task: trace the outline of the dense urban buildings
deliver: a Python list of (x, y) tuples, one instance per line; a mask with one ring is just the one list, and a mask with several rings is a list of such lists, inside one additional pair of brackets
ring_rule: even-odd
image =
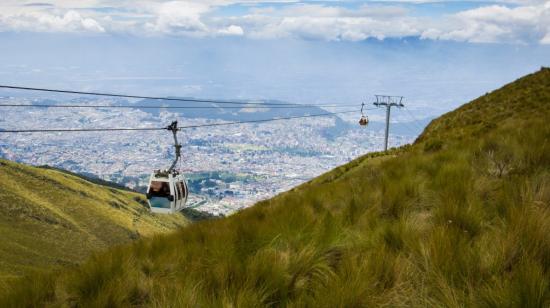
[[(326, 117), (286, 120), (254, 124), (243, 124), (182, 130), (178, 135), (183, 145), (181, 168), (188, 178), (192, 196), (188, 205), (216, 215), (225, 215), (291, 188), (365, 153), (380, 150), (383, 145), (384, 131), (358, 127), (355, 122), (355, 113), (345, 125), (340, 124), (339, 132), (327, 137), (326, 130), (337, 125), (334, 117)], [(119, 132), (94, 132), (2, 134), (0, 140), (0, 157), (35, 165), (48, 165), (122, 184), (140, 191), (146, 186), (151, 171), (168, 167), (173, 157), (173, 141), (170, 132), (159, 131)], [(0, 127), (4, 129), (75, 128), (99, 127), (104, 128), (145, 127), (163, 127), (178, 118), (180, 125), (190, 125), (219, 122), (224, 120), (200, 118), (187, 118), (183, 115), (164, 110), (157, 114), (135, 109), (87, 108), (4, 108), (0, 114)], [(407, 135), (390, 135), (390, 146), (397, 146), (414, 141), (414, 131)], [(37, 102), (22, 98), (2, 98), (0, 104), (28, 104)], [(91, 104), (112, 104), (113, 100), (84, 100)]]

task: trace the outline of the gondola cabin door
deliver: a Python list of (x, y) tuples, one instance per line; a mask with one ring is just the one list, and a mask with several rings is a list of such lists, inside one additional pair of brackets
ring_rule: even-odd
[(177, 207), (177, 199), (176, 190), (173, 184), (174, 183), (172, 174), (168, 174), (167, 176), (163, 176), (157, 175), (153, 173), (150, 178), (147, 194), (147, 198), (152, 212), (156, 213), (160, 213), (167, 214), (175, 212)]
[(174, 179), (174, 189), (176, 193), (175, 203), (176, 205), (176, 211), (183, 209), (187, 201), (188, 193), (187, 184), (185, 178), (182, 174), (178, 174)]

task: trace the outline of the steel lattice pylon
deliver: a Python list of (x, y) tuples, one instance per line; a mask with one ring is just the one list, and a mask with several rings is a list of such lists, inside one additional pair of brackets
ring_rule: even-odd
[(400, 108), (404, 107), (403, 100), (403, 96), (376, 95), (375, 94), (376, 100), (373, 104), (378, 107), (385, 106), (386, 108), (386, 119), (385, 138), (385, 142), (384, 150), (385, 152), (388, 148), (389, 123), (391, 107), (395, 107)]

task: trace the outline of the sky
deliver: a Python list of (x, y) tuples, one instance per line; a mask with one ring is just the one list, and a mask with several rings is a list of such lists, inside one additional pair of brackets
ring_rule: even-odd
[(170, 35), (201, 37), (241, 36), (259, 39), (273, 39), (289, 37), (335, 41), (359, 41), (371, 38), (418, 36), (423, 38), (475, 42), (535, 43), (550, 44), (550, 2), (539, 0), (479, 1), (431, 1), (427, 0), (377, 1), (303, 1), (283, 0), (279, 1), (215, 0), (180, 1), (124, 0), (87, 0), (69, 1), (65, 0), (43, 1), (2, 0), (0, 6), (0, 30), (9, 31), (115, 33), (124, 33), (147, 36)]
[(407, 104), (421, 116), (438, 115), (543, 66), (550, 66), (550, 1), (532, 0), (485, 1), (431, 1), (427, 0), (379, 1), (252, 1), (214, 0), (192, 1), (114, 0), (42, 1), (0, 0), (0, 84), (82, 90), (96, 90), (145, 95), (187, 96), (232, 99), (277, 99), (300, 103), (358, 103), (371, 100), (374, 94), (405, 95)]

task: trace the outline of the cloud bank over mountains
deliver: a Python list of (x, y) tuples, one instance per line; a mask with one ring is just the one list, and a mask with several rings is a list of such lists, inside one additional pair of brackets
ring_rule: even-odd
[(359, 41), (371, 38), (380, 39), (416, 36), (424, 39), (482, 43), (550, 44), (550, 1), (531, 0), (517, 1), (492, 1), (474, 2), (404, 0), (400, 1), (343, 1), (339, 2), (305, 1), (189, 0), (185, 1), (121, 0), (84, 0), (80, 1), (56, 0), (40, 3), (30, 1), (4, 0), (0, 5), (0, 31), (101, 33), (128, 34), (140, 36), (178, 36), (201, 37), (239, 36), (255, 39), (293, 38), (312, 40), (339, 41)]

